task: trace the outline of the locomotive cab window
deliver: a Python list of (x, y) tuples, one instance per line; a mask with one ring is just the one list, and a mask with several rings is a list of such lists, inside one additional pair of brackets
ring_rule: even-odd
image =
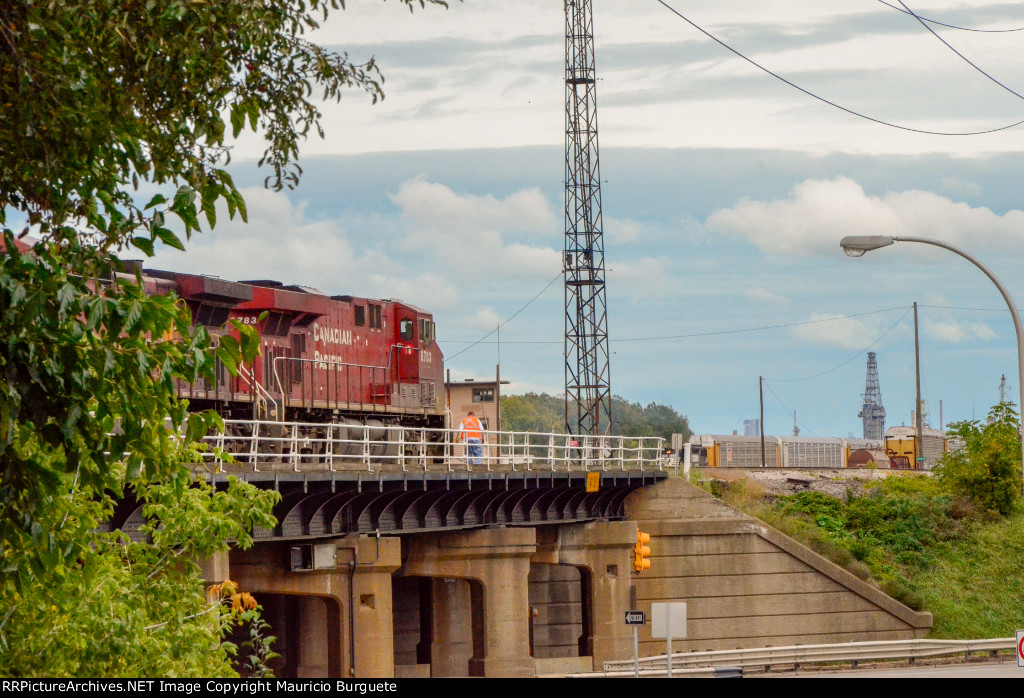
[(382, 306), (374, 304), (369, 304), (369, 327), (372, 329), (381, 329), (383, 325), (382, 320)]
[(356, 326), (364, 326), (366, 323), (366, 308), (364, 305), (360, 305), (356, 304), (358, 305), (354, 305), (354, 322)]
[(404, 318), (400, 322), (400, 336), (403, 341), (409, 341), (413, 339), (414, 335), (414, 323), (412, 319)]
[(424, 344), (428, 344), (433, 341), (433, 323), (428, 319), (422, 317), (419, 321), (420, 325), (420, 339)]

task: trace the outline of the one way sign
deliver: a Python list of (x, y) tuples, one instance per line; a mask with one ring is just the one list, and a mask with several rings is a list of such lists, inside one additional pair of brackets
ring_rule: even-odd
[(646, 624), (646, 613), (643, 611), (635, 610), (625, 611), (625, 623), (628, 625), (642, 625)]

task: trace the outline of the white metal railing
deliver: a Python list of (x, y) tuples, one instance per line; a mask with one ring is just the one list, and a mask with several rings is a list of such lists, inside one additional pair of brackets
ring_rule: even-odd
[(483, 431), (479, 456), (471, 455), (468, 444), (460, 439), (461, 429), (424, 428), (382, 424), (281, 422), (254, 420), (224, 420), (225, 432), (205, 436), (204, 440), (212, 449), (203, 456), (220, 471), (228, 454), (237, 464), (257, 470), (287, 467), (296, 472), (307, 470), (350, 471), (354, 470), (375, 471), (384, 467), (405, 472), (426, 471), (432, 467), (473, 472), (501, 471), (584, 472), (598, 471), (643, 472), (665, 470), (670, 464), (660, 437), (582, 436), (548, 433)]
[[(1016, 640), (1012, 638), (969, 640), (935, 640), (923, 639), (888, 641), (875, 641), (814, 645), (803, 645), (695, 652), (672, 652), (672, 670), (697, 670), (718, 667), (756, 667), (761, 669), (777, 665), (805, 665), (827, 663), (852, 663), (889, 660), (900, 660), (1015, 650)], [(604, 662), (604, 671), (575, 676), (631, 676), (635, 674), (634, 659)], [(665, 675), (667, 669), (666, 654), (639, 658), (640, 675), (652, 676)]]

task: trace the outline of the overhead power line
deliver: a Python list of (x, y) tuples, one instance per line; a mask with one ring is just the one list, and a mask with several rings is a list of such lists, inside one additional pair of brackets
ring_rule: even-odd
[(484, 342), (487, 338), (509, 323), (542, 295), (557, 281), (563, 277), (560, 271), (546, 286), (525, 304), (503, 322), (498, 325), (492, 330), (460, 351), (450, 357), (446, 357), (446, 361), (450, 361), (456, 357), (477, 345)]
[(883, 0), (877, 0), (882, 4), (887, 6), (902, 13), (911, 15), (928, 23), (953, 29), (963, 31), (982, 33), (1005, 33), (1023, 31), (1024, 27), (1001, 29), (982, 29), (965, 27), (946, 23), (922, 16), (906, 9), (897, 6)]
[(784, 383), (799, 382), (808, 380), (822, 376), (832, 372), (848, 364), (862, 355), (869, 350), (886, 336), (902, 322), (913, 308), (907, 308), (903, 315), (894, 323), (873, 341), (867, 346), (848, 359), (837, 365), (825, 371), (801, 378), (791, 379), (774, 379), (764, 378), (764, 382), (775, 382)]
[(993, 128), (974, 131), (956, 132), (935, 131), (904, 126), (873, 117), (838, 104), (808, 90), (794, 83), (748, 57), (716, 37), (698, 25), (662, 0), (656, 1), (678, 17), (721, 46), (755, 67), (771, 76), (808, 96), (849, 114), (878, 124), (906, 131), (928, 135), (949, 136), (968, 136), (990, 134), (1010, 129), (1023, 124), (1024, 120)]
[[(896, 310), (909, 310), (907, 305), (852, 314), (795, 322), (736, 329), (701, 332), (675, 335), (623, 338), (611, 339), (614, 343), (658, 341), (694, 338), (770, 330), (823, 323), (889, 312)], [(554, 344), (561, 343), (554, 340), (503, 340), (501, 344)], [(444, 340), (453, 343), (470, 343), (470, 347), (459, 351), (461, 353), (480, 343), (489, 343), (483, 341), (497, 330), (494, 330), (477, 340)], [(523, 306), (513, 317), (527, 307)]]
[(927, 22), (915, 13), (906, 5), (901, 0), (897, 0), (904, 9), (912, 16), (930, 33), (944, 45), (964, 61), (978, 72), (1005, 90), (1019, 98), (1024, 99), (1022, 95), (1001, 82), (979, 67), (956, 49), (931, 28)]
[(805, 435), (818, 437), (818, 431), (810, 428), (803, 422), (795, 418), (795, 410), (791, 410), (781, 399), (769, 385), (765, 384), (765, 386), (769, 392), (779, 403), (786, 411), (787, 415), (794, 414), (794, 420), (799, 426), (803, 428)]

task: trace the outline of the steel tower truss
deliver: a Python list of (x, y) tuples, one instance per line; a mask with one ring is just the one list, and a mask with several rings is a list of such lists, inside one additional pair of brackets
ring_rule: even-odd
[(884, 436), (885, 409), (882, 404), (875, 352), (868, 352), (867, 364), (866, 383), (862, 409), (858, 416), (862, 419), (863, 429), (863, 439), (882, 440)]
[(565, 66), (566, 104), (565, 196), (565, 236), (563, 266), (565, 293), (565, 419), (570, 433), (597, 435), (611, 433), (611, 403), (604, 254), (601, 205), (592, 4), (590, 0), (565, 0), (566, 21)]

